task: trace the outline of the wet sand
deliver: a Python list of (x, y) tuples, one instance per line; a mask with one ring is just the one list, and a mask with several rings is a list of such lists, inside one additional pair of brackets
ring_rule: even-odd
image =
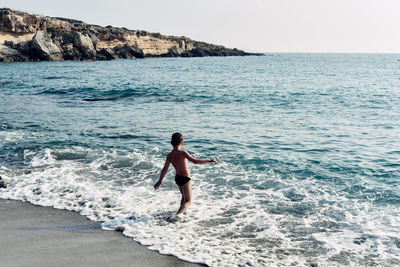
[(31, 204), (18, 201), (0, 199), (0, 266), (143, 266), (172, 266), (181, 267), (202, 266), (180, 260), (173, 256), (162, 255), (154, 251), (149, 250), (132, 239), (124, 236), (118, 231), (103, 231), (99, 222), (94, 222), (74, 212), (46, 207), (35, 206)]

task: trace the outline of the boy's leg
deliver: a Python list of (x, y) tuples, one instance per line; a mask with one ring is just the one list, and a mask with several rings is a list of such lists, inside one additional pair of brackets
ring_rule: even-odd
[(185, 198), (184, 195), (183, 190), (183, 186), (179, 186), (178, 188), (179, 188), (181, 195), (182, 199), (181, 197), (181, 201), (180, 205), (181, 207), (184, 203)]
[(184, 213), (188, 207), (191, 203), (192, 193), (192, 189), (191, 180), (184, 185), (179, 187), (180, 192), (181, 190), (182, 198), (181, 205), (177, 213), (178, 214)]

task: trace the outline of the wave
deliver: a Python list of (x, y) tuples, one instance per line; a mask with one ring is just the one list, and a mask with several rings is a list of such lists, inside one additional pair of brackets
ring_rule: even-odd
[(229, 94), (218, 95), (209, 90), (200, 90), (199, 88), (188, 90), (183, 89), (185, 88), (176, 88), (172, 86), (165, 88), (151, 86), (135, 87), (123, 89), (107, 89), (102, 86), (96, 87), (89, 86), (79, 87), (63, 87), (57, 88), (46, 88), (36, 93), (36, 95), (50, 95), (60, 96), (64, 95), (69, 98), (78, 99), (89, 102), (106, 101), (115, 101), (129, 99), (146, 99), (153, 102), (189, 102), (205, 104), (215, 104), (222, 103), (227, 104), (232, 103), (232, 104), (245, 102), (254, 103), (254, 98), (249, 98), (244, 99), (241, 97), (233, 96)]
[(36, 93), (38, 95), (77, 95), (86, 94), (97, 91), (97, 89), (93, 87), (74, 87), (70, 88), (66, 87), (68, 88), (51, 88), (45, 89), (41, 91)]
[(0, 86), (9, 85), (7, 84), (11, 84), (14, 82), (10, 80), (4, 80), (0, 79)]
[[(314, 262), (323, 265), (344, 265), (349, 264), (362, 265), (373, 262), (381, 264), (400, 262), (399, 254), (389, 252), (397, 250), (395, 240), (400, 222), (397, 215), (399, 210), (390, 205), (381, 202), (386, 196), (397, 203), (398, 195), (392, 191), (370, 191), (367, 184), (351, 187), (348, 191), (338, 190), (325, 180), (319, 181), (312, 178), (300, 180), (295, 177), (285, 177), (269, 169), (254, 171), (240, 164), (223, 161), (218, 165), (198, 165), (193, 171), (193, 189), (194, 201), (187, 214), (176, 224), (167, 223), (165, 218), (174, 214), (178, 207), (180, 198), (171, 173), (167, 175), (160, 192), (156, 192), (152, 187), (163, 165), (163, 154), (155, 148), (146, 151), (110, 150), (98, 149), (75, 146), (71, 147), (24, 151), (24, 157), (29, 171), (20, 172), (0, 169), (0, 174), (10, 181), (9, 188), (0, 190), (0, 197), (24, 200), (35, 204), (76, 211), (94, 221), (103, 221), (102, 229), (117, 230), (154, 250), (164, 254), (171, 254), (185, 260), (206, 264), (210, 266), (267, 265), (293, 265), (304, 266)], [(366, 198), (349, 197), (353, 195), (370, 195)], [(248, 159), (247, 164), (258, 164), (255, 160)]]
[(116, 97), (112, 98), (85, 98), (82, 100), (89, 102), (105, 101), (113, 101), (119, 99)]
[[(76, 87), (72, 88), (57, 88), (45, 89), (35, 94), (40, 95), (63, 95), (67, 96), (71, 98), (81, 99), (88, 102), (107, 101), (113, 101), (134, 98), (149, 98), (161, 100), (163, 99), (158, 99), (163, 96), (165, 92), (156, 88), (139, 88), (117, 89), (104, 90), (104, 89), (92, 87)], [(168, 99), (171, 99), (170, 96), (167, 96)]]
[(47, 77), (43, 77), (43, 79), (47, 80), (51, 80), (66, 79), (70, 79), (69, 77), (61, 76), (45, 76)]

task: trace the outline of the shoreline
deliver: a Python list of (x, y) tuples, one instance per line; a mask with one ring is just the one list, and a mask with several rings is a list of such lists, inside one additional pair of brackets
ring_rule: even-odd
[(17, 200), (0, 199), (0, 253), (0, 265), (5, 266), (111, 266), (115, 265), (122, 266), (166, 266), (183, 267), (206, 266), (181, 260), (174, 256), (161, 254), (149, 249), (130, 238), (123, 236), (120, 232), (102, 230), (100, 222), (91, 221), (84, 216), (75, 212), (47, 207), (37, 206), (30, 203)]

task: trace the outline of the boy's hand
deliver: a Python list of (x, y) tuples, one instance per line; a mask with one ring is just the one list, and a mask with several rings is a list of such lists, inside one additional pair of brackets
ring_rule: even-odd
[(214, 162), (215, 164), (219, 161), (218, 160), (217, 158), (213, 158), (213, 160), (212, 158), (210, 162)]
[(155, 191), (156, 190), (160, 187), (161, 183), (161, 181), (158, 181), (154, 186)]

